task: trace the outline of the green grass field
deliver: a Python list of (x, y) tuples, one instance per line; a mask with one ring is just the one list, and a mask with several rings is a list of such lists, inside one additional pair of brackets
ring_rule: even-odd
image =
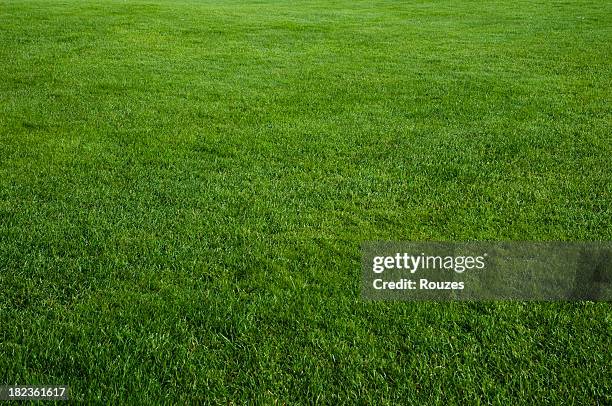
[(506, 404), (608, 404), (612, 403), (612, 314), (609, 303), (574, 302), (566, 303), (428, 303), (370, 302), (360, 299), (360, 244), (365, 241), (540, 240), (584, 241), (612, 239), (612, 2), (608, 1), (173, 1), (35, 1), (1, 0), (0, 13), (0, 384), (69, 384), (74, 400), (110, 403), (330, 404), (483, 403)]

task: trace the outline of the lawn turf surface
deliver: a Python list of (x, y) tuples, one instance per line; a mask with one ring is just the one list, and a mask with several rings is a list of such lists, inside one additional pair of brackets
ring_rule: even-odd
[(482, 402), (507, 404), (612, 403), (612, 314), (609, 303), (374, 303), (360, 300), (360, 243), (371, 240), (612, 240), (611, 52), (612, 48), (612, 1), (97, 1), (1, 1), (0, 11), (0, 384), (69, 384), (75, 400), (147, 403), (205, 401), (212, 403), (352, 403), (377, 404)]

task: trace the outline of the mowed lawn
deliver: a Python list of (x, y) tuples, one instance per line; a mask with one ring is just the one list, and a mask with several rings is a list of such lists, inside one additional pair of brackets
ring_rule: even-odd
[(583, 241), (612, 239), (612, 3), (608, 1), (134, 1), (1, 1), (0, 6), (0, 384), (69, 384), (75, 400), (111, 403), (170, 403), (373, 404), (440, 403), (609, 404), (612, 400), (612, 314), (609, 303), (428, 303), (370, 302), (360, 299), (360, 244), (365, 241), (542, 240)]

